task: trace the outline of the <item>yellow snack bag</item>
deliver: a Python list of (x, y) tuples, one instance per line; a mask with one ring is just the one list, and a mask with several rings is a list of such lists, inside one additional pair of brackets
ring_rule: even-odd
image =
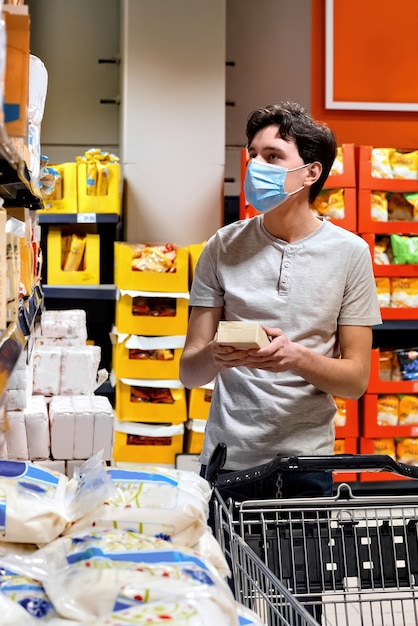
[(337, 411), (334, 418), (334, 422), (335, 426), (346, 426), (346, 402), (345, 398), (337, 397), (333, 397), (337, 408)]
[(342, 146), (338, 146), (336, 156), (330, 171), (331, 176), (332, 175), (339, 175), (343, 174), (344, 171), (343, 154)]
[(401, 439), (396, 442), (396, 451), (397, 459), (399, 462), (411, 465), (418, 465), (418, 439), (410, 438), (404, 438), (406, 439)]
[(388, 425), (392, 426), (398, 424), (399, 412), (399, 397), (395, 395), (388, 394), (379, 396), (377, 402), (377, 421), (378, 425)]
[(394, 438), (380, 438), (373, 440), (373, 454), (385, 454), (391, 457), (396, 461), (396, 446)]
[(389, 307), (391, 304), (391, 282), (389, 277), (376, 277), (375, 280), (377, 294), (379, 306), (384, 307)]
[(391, 306), (397, 308), (418, 307), (418, 278), (410, 277), (393, 277), (391, 281)]
[(392, 148), (372, 148), (371, 155), (371, 159), (372, 177), (379, 178), (389, 179), (393, 178), (392, 166), (390, 162), (391, 154), (396, 150)]
[(412, 221), (414, 212), (414, 208), (412, 204), (408, 201), (404, 194), (400, 193), (390, 193), (388, 200), (388, 221)]
[(73, 234), (71, 237), (70, 249), (69, 250), (64, 264), (63, 271), (78, 271), (82, 268), (82, 264), (86, 242), (86, 237)]
[(394, 179), (418, 179), (418, 152), (417, 150), (410, 152), (405, 152), (394, 150), (389, 156), (390, 163), (392, 170)]
[(334, 454), (345, 454), (345, 440), (343, 439), (336, 439), (334, 443)]
[(405, 395), (400, 398), (399, 407), (399, 425), (412, 424), (418, 424), (418, 396), (412, 395)]
[(392, 367), (394, 354), (393, 351), (379, 351), (379, 376), (380, 380), (385, 380), (387, 381), (392, 379)]
[(95, 162), (87, 162), (86, 186), (86, 194), (90, 196), (96, 195), (97, 177), (97, 168)]
[(371, 194), (371, 220), (376, 221), (383, 222), (388, 221), (388, 201), (386, 192), (374, 191)]

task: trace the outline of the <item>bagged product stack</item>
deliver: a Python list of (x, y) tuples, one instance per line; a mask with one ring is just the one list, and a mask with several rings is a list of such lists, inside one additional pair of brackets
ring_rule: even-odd
[(110, 460), (113, 441), (113, 409), (107, 397), (95, 395), (95, 391), (108, 374), (103, 370), (98, 371), (101, 354), (100, 347), (87, 344), (86, 314), (84, 310), (44, 311), (33, 332), (33, 340), (27, 350), (23, 352), (8, 383), (16, 388), (7, 390), (8, 405), (7, 418), (9, 427), (0, 454), (1, 458), (16, 459), (35, 461), (60, 472), (68, 471), (69, 476), (80, 463), (101, 450), (104, 460)]
[(174, 466), (176, 454), (183, 452), (184, 424), (187, 418), (186, 392), (179, 379), (179, 362), (188, 325), (189, 255), (187, 248), (178, 248), (172, 244), (130, 244), (123, 242), (115, 242), (115, 283), (118, 290), (115, 326), (113, 334), (113, 375), (116, 388), (116, 415), (114, 453), (113, 460), (117, 463), (153, 463)]

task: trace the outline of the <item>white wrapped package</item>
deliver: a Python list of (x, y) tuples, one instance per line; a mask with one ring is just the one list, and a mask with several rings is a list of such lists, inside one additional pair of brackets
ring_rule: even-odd
[(101, 355), (101, 350), (100, 346), (87, 345), (78, 347), (71, 346), (66, 348), (62, 348), (61, 375), (60, 393), (73, 395), (82, 394), (93, 394), (97, 386), (97, 378)]
[(50, 433), (51, 445), (51, 451), (52, 457), (56, 460), (73, 459), (75, 424), (75, 418), (73, 405), (71, 396), (56, 395), (52, 397), (49, 406)]
[(73, 309), (69, 310), (45, 310), (42, 314), (40, 322), (35, 328), (35, 337), (47, 337), (52, 338), (73, 340), (74, 339), (78, 341), (77, 345), (85, 345), (87, 338), (87, 333), (86, 314), (85, 310), (79, 309)]
[(7, 416), (8, 428), (6, 432), (6, 437), (8, 456), (10, 459), (19, 460), (28, 460), (29, 458), (28, 445), (26, 431), (24, 411), (20, 410), (21, 411), (7, 411), (6, 416)]
[(55, 346), (42, 346), (34, 349), (33, 364), (34, 362), (33, 373), (33, 394), (36, 395), (52, 396), (60, 394), (61, 370), (61, 364), (62, 348)]
[(94, 408), (94, 421), (93, 444), (93, 453), (96, 453), (103, 449), (103, 457), (105, 461), (110, 461), (112, 457), (113, 439), (113, 424), (115, 415), (111, 404), (108, 398), (104, 396), (94, 395), (92, 400)]
[(71, 397), (74, 411), (74, 437), (73, 456), (67, 458), (80, 459), (86, 459), (91, 458), (93, 451), (94, 417), (94, 408), (92, 398), (95, 396), (85, 395), (76, 395)]
[(0, 563), (9, 567), (9, 562), (17, 564), (9, 568), (34, 578), (31, 570), (36, 573), (36, 578), (42, 582), (46, 592), (56, 610), (61, 616), (86, 623), (110, 613), (116, 609), (121, 610), (137, 603), (179, 600), (186, 597), (211, 599), (221, 610), (223, 626), (239, 626), (235, 600), (229, 587), (210, 564), (205, 562), (197, 552), (180, 545), (136, 533), (114, 529), (110, 530), (95, 530), (85, 534), (78, 533), (58, 538), (34, 553), (33, 557), (25, 558), (18, 555), (0, 558)]
[(108, 468), (108, 472), (117, 490), (116, 496), (100, 505), (91, 514), (80, 519), (70, 532), (91, 528), (112, 528), (127, 529), (153, 536), (162, 536), (170, 538), (177, 543), (187, 546), (194, 546), (207, 530), (208, 505), (211, 495), (211, 488), (207, 481), (193, 472), (157, 467), (139, 466), (135, 469)]
[(216, 625), (223, 626), (225, 618), (220, 606), (211, 598), (200, 597), (194, 598), (192, 594), (188, 594), (187, 597), (179, 598), (173, 601), (169, 599), (156, 602), (145, 603), (141, 605), (137, 604), (112, 613), (92, 622), (92, 626), (128, 626), (143, 626), (147, 624), (163, 624), (173, 626), (212, 626)]
[(50, 436), (48, 410), (45, 397), (40, 395), (31, 397), (24, 412), (25, 424), (28, 448), (29, 456), (29, 460), (41, 459), (45, 459), (49, 458), (50, 452)]
[(25, 389), (28, 397), (32, 394), (33, 382), (33, 353), (31, 358), (28, 359), (27, 348), (21, 354), (11, 374), (8, 378), (6, 385), (6, 389)]
[(35, 347), (50, 346), (62, 347), (73, 346), (79, 346), (81, 341), (77, 338), (58, 338), (50, 337), (40, 336), (35, 338)]
[[(69, 480), (66, 476), (24, 461), (0, 461), (0, 541), (7, 542), (41, 544), (50, 542), (61, 534), (65, 528), (88, 512), (113, 493), (114, 487), (99, 457), (94, 457), (83, 464), (77, 477)], [(28, 575), (34, 577), (32, 571)]]
[(4, 401), (6, 410), (24, 410), (30, 397), (30, 388), (21, 388), (17, 389), (6, 389), (4, 393)]
[(0, 608), (1, 622), (2, 626), (36, 626), (37, 621), (29, 615), (25, 609), (8, 597), (0, 593)]
[[(238, 603), (237, 604), (237, 609), (239, 620), (240, 626), (265, 626), (265, 622), (251, 609)], [(287, 622), (283, 622), (284, 624)]]
[(193, 546), (193, 549), (200, 553), (204, 559), (212, 564), (217, 570), (222, 577), (226, 578), (230, 576), (231, 572), (220, 545), (212, 533), (212, 530), (208, 527), (204, 534), (200, 538), (198, 542)]

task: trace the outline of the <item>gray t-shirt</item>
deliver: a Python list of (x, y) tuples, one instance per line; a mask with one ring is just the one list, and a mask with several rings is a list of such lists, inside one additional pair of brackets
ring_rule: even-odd
[[(262, 215), (243, 221), (235, 222), (220, 229), (207, 242), (197, 264), (190, 296), (191, 306), (217, 307), (224, 306), (224, 320), (255, 320), (267, 326), (281, 329), (291, 341), (295, 341), (320, 354), (336, 358), (340, 356), (337, 334), (338, 325), (372, 326), (381, 322), (370, 253), (367, 243), (355, 234), (326, 221), (312, 234), (292, 244), (276, 238), (265, 230)], [(222, 440), (228, 447), (226, 469), (243, 469), (271, 460), (276, 454), (317, 455), (333, 453), (335, 404), (333, 398), (319, 390), (291, 371), (277, 373), (243, 367), (223, 369), (217, 376), (200, 461), (206, 465), (216, 444)]]

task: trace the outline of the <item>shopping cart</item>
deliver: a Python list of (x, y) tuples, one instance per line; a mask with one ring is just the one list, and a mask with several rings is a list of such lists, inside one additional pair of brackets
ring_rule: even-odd
[(326, 457), (278, 457), (268, 464), (244, 471), (218, 474), (226, 458), (226, 447), (220, 443), (208, 466), (206, 476), (214, 487), (216, 535), (230, 563), (234, 593), (239, 602), (253, 609), (268, 626), (311, 626), (321, 624), (329, 626), (416, 626), (418, 622), (418, 482), (416, 495), (384, 496), (354, 496), (348, 483), (339, 485), (335, 496), (300, 499), (281, 499), (237, 502), (223, 499), (220, 490), (265, 477), (274, 471), (389, 471), (411, 478), (418, 478), (418, 467), (397, 463), (385, 455), (338, 455)]

